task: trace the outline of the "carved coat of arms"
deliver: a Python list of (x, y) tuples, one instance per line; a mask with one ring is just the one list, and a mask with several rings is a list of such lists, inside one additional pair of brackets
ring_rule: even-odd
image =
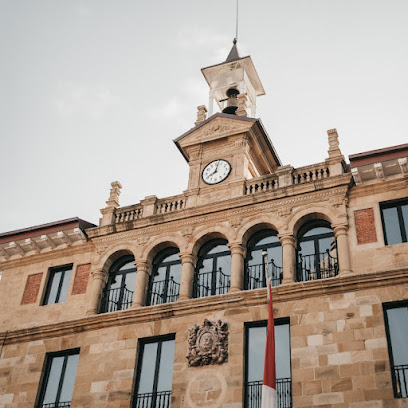
[(222, 364), (228, 360), (228, 323), (220, 320), (216, 321), (212, 321), (205, 319), (203, 324), (190, 326), (189, 331), (189, 337), (188, 341), (189, 345), (189, 351), (187, 355), (189, 366), (201, 366), (213, 364)]

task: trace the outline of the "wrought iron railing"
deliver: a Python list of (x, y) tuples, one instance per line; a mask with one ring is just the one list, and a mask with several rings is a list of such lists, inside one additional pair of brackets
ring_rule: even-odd
[(157, 281), (153, 282), (149, 291), (148, 296), (148, 305), (154, 305), (172, 302), (176, 301), (178, 299), (180, 291), (180, 284), (174, 281), (172, 276), (169, 280), (165, 280)]
[(101, 302), (101, 313), (105, 313), (115, 311), (128, 309), (132, 305), (133, 297), (134, 292), (129, 290), (125, 287), (120, 287), (122, 288), (108, 289), (103, 291)]
[[(245, 289), (249, 290), (261, 288), (266, 287), (266, 281), (265, 264), (257, 264), (255, 265), (246, 265), (245, 272), (244, 281), (244, 285)], [(272, 259), (269, 263), (269, 272), (273, 278), (271, 280), (272, 286), (277, 286), (282, 283), (283, 272), (283, 268), (276, 265)]]
[(408, 398), (408, 365), (400, 365), (396, 366), (392, 366), (392, 370), (395, 382), (395, 388), (394, 393), (396, 398)]
[(149, 393), (145, 393), (137, 394), (135, 401), (134, 408), (170, 408), (171, 402), (171, 391), (160, 391), (162, 392)]
[[(277, 408), (292, 408), (292, 402), (291, 378), (281, 378), (276, 380), (277, 402)], [(261, 408), (262, 404), (262, 380), (260, 381), (247, 382), (246, 387), (245, 394), (246, 396), (246, 401), (245, 408)]]
[(326, 252), (316, 254), (306, 255), (298, 254), (297, 269), (297, 281), (305, 281), (328, 278), (337, 276), (339, 268), (337, 254), (334, 256), (330, 254), (329, 248)]
[(50, 403), (44, 404), (43, 403), (42, 408), (70, 408), (71, 406), (71, 401), (65, 401), (67, 402)]
[(213, 295), (223, 294), (227, 293), (230, 287), (230, 276), (223, 273), (222, 268), (218, 268), (220, 269), (208, 272), (201, 272), (195, 275), (194, 288), (194, 297), (198, 298)]

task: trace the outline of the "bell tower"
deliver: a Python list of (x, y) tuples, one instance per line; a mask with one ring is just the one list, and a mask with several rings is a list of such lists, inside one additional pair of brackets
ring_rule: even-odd
[(265, 92), (250, 56), (240, 57), (237, 46), (237, 40), (234, 39), (232, 48), (226, 60), (222, 63), (207, 67), (201, 70), (210, 88), (209, 95), (209, 117), (213, 114), (214, 99), (222, 113), (232, 114), (240, 116), (248, 116), (255, 117), (256, 113), (256, 97), (266, 94)]

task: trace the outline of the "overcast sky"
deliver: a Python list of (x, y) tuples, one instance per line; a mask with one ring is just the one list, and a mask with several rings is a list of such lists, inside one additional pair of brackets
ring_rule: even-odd
[[(195, 125), (196, 107), (208, 102), (208, 87), (199, 69), (225, 60), (235, 34), (235, 0), (83, 0), (0, 0), (0, 158), (1, 190), (0, 232), (7, 231), (76, 216), (96, 224), (109, 193), (110, 181), (119, 180), (122, 184), (121, 205), (133, 204), (152, 194), (163, 197), (182, 193), (187, 187), (188, 165), (173, 143), (174, 139)], [(240, 0), (238, 46), (241, 56), (251, 55), (266, 92), (258, 101), (257, 116), (261, 118), (282, 162), (297, 167), (322, 161), (327, 157), (327, 130), (336, 127), (339, 133), (341, 150), (346, 155), (407, 142), (408, 116), (408, 0)]]

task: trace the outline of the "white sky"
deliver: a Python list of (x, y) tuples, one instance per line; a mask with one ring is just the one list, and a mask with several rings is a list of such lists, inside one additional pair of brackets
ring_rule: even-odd
[[(1, 181), (0, 232), (7, 231), (76, 216), (97, 223), (108, 196), (111, 181), (118, 180), (122, 183), (121, 205), (133, 204), (148, 195), (156, 194), (159, 198), (182, 193), (187, 187), (188, 167), (172, 140), (193, 127), (197, 106), (208, 102), (208, 87), (199, 69), (226, 60), (235, 32), (235, 0), (95, 0), (91, 1), (19, 0), (0, 0), (0, 167)], [(407, 142), (408, 113), (408, 0), (240, 0), (240, 27), (238, 46), (241, 56), (251, 55), (267, 94), (258, 100), (258, 112), (283, 163), (297, 167), (322, 161), (327, 157), (327, 130), (336, 127), (340, 136), (341, 150), (346, 155)]]

